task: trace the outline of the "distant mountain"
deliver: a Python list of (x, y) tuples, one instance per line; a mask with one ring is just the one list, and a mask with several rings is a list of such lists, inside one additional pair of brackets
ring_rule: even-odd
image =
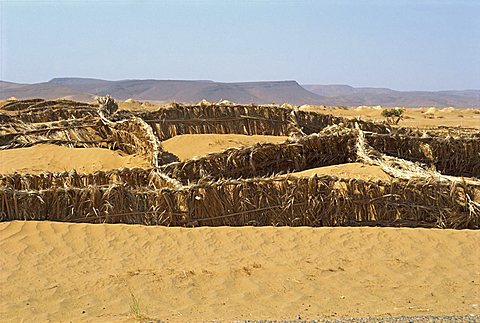
[(6, 99), (10, 97), (15, 97), (19, 99), (36, 98), (52, 99), (61, 98), (71, 99), (80, 101), (89, 102), (93, 100), (94, 96), (62, 85), (48, 82), (44, 83), (28, 84), (22, 84), (0, 81), (0, 99)]
[(169, 102), (173, 101), (189, 103), (194, 103), (204, 99), (214, 102), (224, 99), (239, 103), (282, 103), (287, 102), (292, 104), (335, 105), (351, 106), (368, 105), (396, 106), (409, 107), (430, 106), (443, 107), (452, 106), (462, 108), (480, 107), (480, 90), (448, 91), (397, 91), (386, 88), (356, 88), (346, 85), (305, 85), (301, 86), (295, 81), (277, 81), (255, 82), (224, 83), (205, 80), (190, 81), (178, 80), (126, 80), (114, 81), (86, 78), (55, 78), (48, 82), (33, 84), (21, 84), (0, 81), (0, 99), (5, 99), (13, 96), (19, 98), (33, 98), (37, 97), (46, 99), (65, 98), (87, 102), (91, 102), (96, 95), (111, 95), (118, 100), (125, 100), (129, 98), (161, 102)]
[(164, 101), (168, 102), (172, 101), (192, 103), (197, 102), (203, 99), (214, 102), (224, 99), (240, 103), (282, 103), (287, 102), (295, 104), (322, 104), (322, 97), (304, 89), (295, 81), (250, 82), (234, 83), (224, 83), (209, 81), (157, 80), (131, 80), (111, 81), (77, 78), (55, 78), (48, 83), (68, 87), (77, 91), (86, 92), (96, 95), (111, 95), (115, 98), (122, 100), (130, 98), (142, 100)]
[(324, 105), (344, 105), (348, 106), (371, 105), (394, 106), (404, 106), (408, 107), (431, 106), (444, 107), (451, 106), (463, 108), (469, 108), (480, 107), (480, 90), (446, 91), (397, 91), (386, 88), (356, 88), (346, 85), (301, 85), (306, 89), (324, 97)]

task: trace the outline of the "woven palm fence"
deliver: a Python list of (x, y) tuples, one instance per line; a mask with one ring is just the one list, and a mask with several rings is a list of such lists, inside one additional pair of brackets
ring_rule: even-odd
[(473, 177), (480, 178), (480, 138), (470, 137), (425, 137), (398, 135), (366, 134), (366, 140), (371, 146), (383, 153), (408, 160), (423, 163), (446, 175)]
[(472, 201), (474, 189), (465, 185), (393, 180), (389, 182), (353, 180), (345, 180), (329, 176), (306, 178), (263, 178), (239, 180), (225, 180), (193, 186), (184, 189), (136, 190), (123, 185), (112, 185), (108, 187), (91, 186), (80, 188), (54, 188), (36, 191), (19, 191), (6, 187), (0, 188), (0, 217), (1, 221), (16, 220), (46, 220), (97, 223), (135, 223), (151, 225), (186, 226), (252, 225), (297, 226), (341, 226), (350, 225), (416, 226), (464, 229), (477, 229), (480, 223), (480, 212)]
[(185, 184), (193, 183), (199, 180), (214, 180), (222, 178), (229, 178), (233, 179), (266, 176), (324, 166), (347, 163), (357, 160), (355, 148), (356, 134), (354, 130), (344, 128), (334, 133), (320, 134), (314, 134), (296, 139), (291, 139), (279, 144), (268, 143), (237, 149), (233, 148), (219, 153), (213, 153), (206, 156), (181, 162), (171, 163), (160, 167), (159, 170), (171, 177), (176, 179)]
[(16, 120), (29, 123), (38, 123), (74, 119), (97, 116), (96, 107), (93, 105), (67, 100), (52, 100), (32, 99), (30, 100), (22, 100), (9, 102), (1, 107), (2, 110), (11, 112), (8, 115), (15, 117)]
[[(324, 226), (371, 225), (455, 228), (480, 228), (480, 183), (475, 180), (452, 179), (423, 168), (434, 167), (442, 173), (478, 177), (480, 156), (478, 138), (474, 130), (464, 133), (453, 129), (447, 137), (436, 131), (416, 133), (403, 129), (392, 131), (387, 125), (300, 111), (283, 107), (223, 105), (176, 106), (154, 112), (130, 112), (98, 110), (93, 106), (61, 101), (30, 100), (1, 107), (6, 113), (0, 115), (0, 149), (7, 149), (43, 143), (52, 143), (76, 147), (102, 147), (121, 150), (131, 154), (142, 154), (151, 160), (152, 169), (126, 169), (90, 174), (70, 173), (30, 175), (0, 175), (0, 220), (47, 220), (98, 223), (132, 223), (177, 226), (227, 225)], [(283, 143), (258, 145), (216, 153), (183, 162), (168, 163), (168, 153), (162, 150), (160, 141), (176, 135), (195, 133), (240, 133), (246, 134), (295, 135)], [(401, 174), (399, 178), (389, 182), (381, 181), (346, 180), (330, 176), (303, 178), (275, 175), (306, 169), (349, 162), (360, 160), (389, 168), (390, 175)], [(402, 164), (403, 170), (395, 168), (395, 164)], [(423, 163), (423, 167), (405, 160)], [(410, 176), (418, 170), (419, 177)], [(381, 153), (400, 158), (386, 157)]]
[(454, 127), (450, 126), (440, 126), (433, 128), (421, 128), (423, 129), (399, 127), (391, 130), (391, 133), (397, 135), (402, 135), (414, 137), (436, 137), (441, 138), (450, 137), (455, 138), (480, 139), (480, 129), (476, 128), (459, 127), (459, 126)]
[(105, 148), (113, 150), (120, 150), (128, 154), (138, 154), (146, 156), (151, 162), (151, 166), (157, 166), (158, 162), (158, 155), (161, 155), (161, 145), (153, 134), (150, 127), (142, 120), (135, 117), (123, 121), (106, 124), (102, 123), (100, 119), (75, 119), (38, 124), (14, 123), (3, 124), (0, 128), (0, 150), (27, 147), (39, 144), (52, 144), (78, 148), (89, 148), (96, 147)]
[(75, 119), (66, 121), (57, 121), (39, 124), (31, 124), (20, 122), (8, 123), (4, 123), (0, 129), (0, 149), (6, 149), (26, 147), (43, 143), (49, 143), (74, 147), (113, 147), (114, 141), (101, 133), (99, 129), (103, 126), (98, 119)]
[[(146, 156), (150, 159), (159, 154), (156, 137), (151, 138), (144, 127), (145, 123), (141, 119), (133, 118), (126, 121), (106, 125), (102, 123), (98, 119), (62, 121), (52, 124), (24, 124), (20, 126), (5, 126), (17, 130), (0, 134), (0, 149), (7, 149), (27, 147), (39, 144), (52, 144), (78, 148), (86, 148), (99, 147), (114, 150), (120, 150), (128, 154), (141, 154)], [(23, 128), (19, 132), (18, 128)], [(152, 166), (156, 164), (152, 161)]]
[(74, 171), (58, 173), (28, 174), (18, 174), (0, 175), (0, 186), (3, 187), (23, 191), (35, 191), (56, 188), (82, 188), (90, 186), (103, 187), (107, 187), (111, 185), (122, 185), (130, 188), (139, 189), (150, 187), (151, 189), (166, 188), (174, 187), (153, 169), (125, 168), (123, 169), (117, 169), (109, 171), (99, 171), (89, 174), (78, 173)]
[(341, 123), (354, 129), (355, 122), (359, 123), (361, 129), (365, 131), (373, 131), (379, 133), (388, 133), (390, 127), (384, 124), (315, 113), (302, 111), (276, 106), (259, 106), (251, 105), (247, 106), (235, 105), (231, 106), (215, 105), (201, 105), (185, 106), (177, 104), (172, 107), (164, 108), (154, 112), (144, 112), (136, 114), (151, 125), (155, 133), (160, 140), (165, 140), (177, 135), (188, 134), (202, 134), (207, 133), (226, 134), (230, 133), (252, 135), (266, 135), (287, 136), (292, 133), (300, 133), (309, 134), (316, 133), (328, 126)]
[[(215, 180), (228, 177), (232, 179), (265, 176), (296, 171), (323, 166), (346, 163), (356, 159), (355, 145), (356, 137), (356, 131), (349, 129), (344, 129), (327, 134), (315, 134), (291, 140), (278, 144), (263, 144), (237, 149), (229, 149), (223, 152), (210, 154), (204, 157), (185, 161), (172, 163), (159, 167), (157, 173), (151, 170), (133, 169), (116, 170), (91, 174), (79, 174), (75, 172), (32, 174), (17, 174), (0, 176), (0, 184), (20, 190), (32, 190), (47, 189), (51, 187), (80, 187), (92, 185), (98, 186), (122, 183), (135, 187), (147, 187), (151, 179), (152, 174), (162, 173), (186, 185), (200, 181)], [(146, 153), (150, 154), (148, 143), (148, 137), (141, 137)], [(159, 184), (154, 187), (172, 187), (167, 185)], [(129, 134), (128, 128), (119, 134)], [(131, 133), (139, 134), (133, 129)], [(137, 147), (141, 147), (140, 143), (136, 143)], [(128, 150), (128, 146), (122, 149)]]

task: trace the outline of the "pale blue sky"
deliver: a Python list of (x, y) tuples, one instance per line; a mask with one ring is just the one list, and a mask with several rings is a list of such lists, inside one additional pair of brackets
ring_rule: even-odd
[(1, 1), (1, 80), (26, 83), (46, 81), (54, 77), (68, 76), (91, 77), (115, 80), (141, 78), (170, 79), (208, 79), (218, 81), (295, 80), (303, 84), (348, 84), (354, 86), (387, 87), (400, 90), (430, 90), (480, 88), (480, 0), (410, 0), (388, 1), (373, 0), (305, 1), (172, 1)]

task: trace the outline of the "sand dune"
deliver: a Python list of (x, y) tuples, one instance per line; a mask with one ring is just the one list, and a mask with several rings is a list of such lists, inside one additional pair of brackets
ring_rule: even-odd
[(228, 148), (238, 148), (253, 145), (257, 143), (279, 143), (284, 141), (289, 137), (279, 136), (245, 135), (234, 134), (197, 134), (193, 135), (179, 135), (162, 142), (163, 149), (177, 156), (182, 161), (198, 156), (202, 156), (214, 152), (220, 152)]
[(133, 294), (144, 317), (178, 322), (203, 320), (266, 319), (283, 319), (378, 315), (419, 315), (480, 313), (480, 231), (380, 228), (292, 228), (254, 227), (232, 228), (227, 227), (194, 229), (116, 225), (97, 225), (42, 222), (1, 222), (0, 293), (2, 321), (110, 321), (128, 321), (134, 317), (132, 309)]
[(377, 179), (388, 180), (392, 178), (383, 171), (381, 167), (377, 166), (368, 165), (360, 163), (348, 163), (346, 164), (334, 165), (330, 166), (315, 168), (299, 172), (294, 172), (288, 175), (299, 177), (309, 177), (315, 175), (331, 175), (336, 176), (342, 178), (355, 178), (364, 180)]
[(59, 172), (75, 170), (80, 173), (91, 173), (100, 170), (108, 170), (125, 167), (147, 167), (150, 165), (144, 156), (127, 155), (122, 152), (99, 148), (70, 148), (62, 146), (47, 144), (41, 144), (30, 147), (14, 149), (0, 150), (0, 174), (23, 173), (32, 173)]

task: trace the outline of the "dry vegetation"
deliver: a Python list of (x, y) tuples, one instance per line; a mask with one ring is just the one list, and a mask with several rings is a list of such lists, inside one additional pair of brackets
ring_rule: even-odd
[[(212, 104), (205, 102), (191, 106), (173, 104), (156, 109), (140, 110), (128, 106), (139, 103), (127, 102), (127, 109), (119, 109), (106, 99), (100, 105), (89, 105), (68, 101), (25, 100), (8, 102), (1, 107), (0, 149), (5, 150), (48, 144), (88, 148), (107, 148), (128, 155), (142, 156), (148, 165), (140, 169), (127, 169), (81, 174), (76, 172), (2, 175), (0, 216), (3, 221), (19, 219), (60, 221), (158, 224), (174, 226), (226, 225), (324, 226), (355, 225), (416, 226), (448, 228), (478, 228), (480, 224), (479, 190), (480, 186), (480, 131), (472, 129), (448, 128), (419, 130), (391, 126), (385, 123), (316, 113), (286, 106), (243, 106), (230, 103)], [(267, 136), (286, 136), (280, 140), (220, 151), (191, 159), (180, 158), (163, 147), (161, 143), (177, 136), (196, 134), (233, 134)], [(389, 175), (388, 180), (316, 175), (312, 177), (279, 175), (322, 167), (359, 162), (379, 167)]]

